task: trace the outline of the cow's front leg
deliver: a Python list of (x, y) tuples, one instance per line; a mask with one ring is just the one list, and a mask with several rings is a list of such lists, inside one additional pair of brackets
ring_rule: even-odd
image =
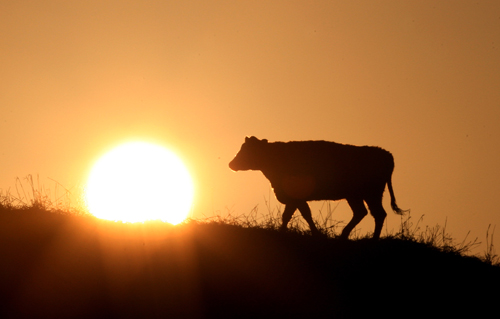
[(294, 204), (286, 204), (285, 207), (284, 211), (282, 215), (282, 224), (280, 229), (281, 231), (285, 231), (287, 230), (287, 226), (297, 208), (298, 207)]
[(298, 208), (301, 213), (303, 217), (307, 222), (310, 227), (311, 231), (313, 235), (319, 235), (320, 233), (315, 224), (313, 220), (310, 208), (306, 201), (298, 205)]

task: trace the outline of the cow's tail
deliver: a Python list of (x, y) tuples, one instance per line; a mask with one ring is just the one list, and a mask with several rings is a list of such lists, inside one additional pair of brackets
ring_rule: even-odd
[(391, 199), (391, 206), (393, 211), (397, 214), (401, 215), (410, 210), (403, 210), (398, 207), (396, 203), (396, 199), (394, 193), (392, 185), (392, 178), (390, 178), (387, 184)]

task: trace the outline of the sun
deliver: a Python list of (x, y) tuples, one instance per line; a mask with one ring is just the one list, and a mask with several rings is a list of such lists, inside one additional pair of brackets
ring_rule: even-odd
[(173, 224), (178, 224), (187, 218), (193, 201), (194, 193), (192, 180), (187, 169), (181, 160), (172, 152), (161, 146), (143, 142), (128, 142), (113, 149), (101, 157), (94, 165), (89, 175), (85, 189), (85, 201), (90, 213), (99, 218), (110, 220), (128, 222), (141, 222), (149, 220), (161, 220)]

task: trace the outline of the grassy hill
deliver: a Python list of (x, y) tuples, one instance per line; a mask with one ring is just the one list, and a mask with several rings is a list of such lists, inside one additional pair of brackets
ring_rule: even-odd
[(375, 241), (368, 239), (344, 241), (326, 236), (317, 238), (298, 232), (281, 233), (267, 227), (245, 227), (228, 223), (192, 221), (175, 227), (163, 223), (125, 224), (99, 220), (92, 217), (53, 213), (40, 208), (8, 208), (0, 206), (0, 318), (281, 318), (352, 318), (368, 316), (400, 317), (468, 315), (480, 316), (495, 313), (499, 296), (500, 268), (477, 258), (464, 256), (452, 249), (444, 249), (412, 240), (390, 237)]

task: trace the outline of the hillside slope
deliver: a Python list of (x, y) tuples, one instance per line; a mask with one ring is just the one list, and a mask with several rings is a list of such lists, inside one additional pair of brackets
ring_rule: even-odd
[(499, 296), (500, 268), (489, 265), (475, 258), (442, 252), (435, 248), (413, 242), (393, 239), (344, 241), (269, 230), (212, 223), (190, 223), (174, 227), (163, 223), (127, 224), (108, 222), (93, 218), (53, 214), (34, 209), (20, 210), (0, 209), (0, 318), (135, 318), (308, 317), (359, 317), (367, 315), (382, 315), (392, 317), (405, 317), (472, 314), (476, 316), (493, 312)]

